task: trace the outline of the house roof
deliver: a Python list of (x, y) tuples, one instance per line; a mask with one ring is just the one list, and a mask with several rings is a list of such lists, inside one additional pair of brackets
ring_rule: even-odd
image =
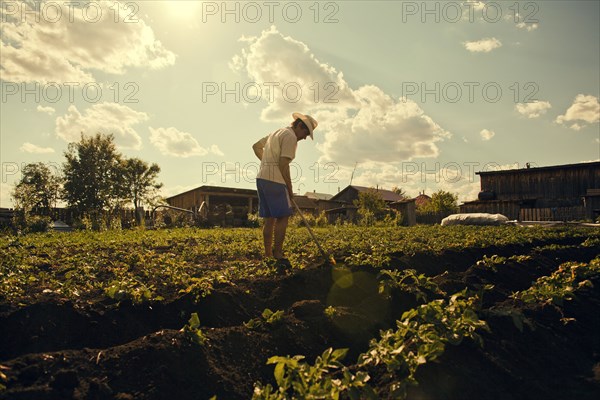
[(351, 210), (357, 210), (358, 208), (357, 206), (351, 205), (344, 205), (344, 206), (325, 210), (325, 212), (326, 214), (335, 213), (345, 212)]
[(404, 199), (397, 201), (396, 201), (391, 204), (403, 204), (407, 203), (416, 202), (416, 198), (404, 198)]
[(323, 193), (311, 192), (307, 192), (303, 195), (306, 196), (306, 197), (318, 200), (330, 200), (333, 196), (334, 195)]
[(421, 193), (414, 199), (415, 201), (416, 206), (420, 206), (430, 202), (431, 201), (431, 197), (423, 193)]
[(317, 201), (304, 195), (294, 195), (294, 200), (300, 209), (314, 209), (318, 208)]
[(404, 197), (390, 190), (366, 187), (353, 185), (349, 185), (341, 191), (332, 197), (331, 200), (336, 200), (343, 195), (346, 191), (353, 189), (360, 193), (369, 191), (374, 190), (378, 192), (382, 197), (384, 201), (389, 202), (399, 201), (405, 198)]
[(222, 187), (204, 185), (169, 197), (168, 196), (167, 200), (189, 193), (197, 191), (203, 193), (217, 193), (225, 195), (230, 194), (243, 195), (256, 197), (258, 192), (254, 189), (242, 189), (238, 188)]
[(496, 171), (483, 171), (477, 172), (475, 173), (482, 176), (497, 175), (522, 174), (525, 173), (535, 173), (544, 171), (559, 170), (569, 169), (588, 168), (590, 167), (595, 168), (600, 168), (600, 162), (590, 162), (586, 163), (582, 163), (561, 165), (540, 167), (536, 167), (515, 169), (502, 170)]

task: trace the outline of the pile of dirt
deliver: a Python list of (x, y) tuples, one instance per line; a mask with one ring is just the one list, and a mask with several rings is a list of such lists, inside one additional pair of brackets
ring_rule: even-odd
[[(249, 399), (256, 381), (274, 384), (273, 368), (265, 362), (270, 356), (303, 354), (310, 363), (327, 348), (351, 348), (345, 362), (351, 364), (381, 329), (393, 328), (403, 312), (420, 304), (413, 295), (395, 290), (388, 299), (379, 293), (376, 269), (367, 266), (350, 270), (352, 280), (341, 286), (335, 279), (342, 267), (319, 265), (285, 275), (218, 286), (206, 298), (187, 295), (168, 303), (109, 303), (104, 300), (85, 305), (54, 298), (0, 314), (0, 370), (6, 377), (6, 389), (0, 392), (2, 399), (207, 399), (214, 395), (221, 399)], [(483, 348), (468, 340), (457, 346), (448, 346), (441, 357), (417, 370), (419, 385), (409, 391), (409, 398), (428, 399), (447, 399), (598, 398), (600, 386), (600, 277), (593, 280), (594, 286), (580, 291), (576, 298), (560, 309), (553, 306), (519, 306), (525, 322), (520, 328), (506, 310), (516, 305), (508, 296), (513, 292), (528, 288), (535, 279), (549, 274), (565, 261), (589, 261), (600, 254), (600, 248), (574, 246), (540, 251), (524, 246), (480, 249), (442, 254), (392, 255), (392, 266), (399, 269), (414, 268), (433, 277), (440, 287), (450, 293), (469, 287), (475, 290), (491, 283), (495, 288), (485, 293), (480, 317), (488, 322), (492, 332), (483, 334)], [(198, 313), (205, 344), (197, 344), (181, 330), (193, 313)], [(501, 268), (487, 268), (475, 261), (494, 254), (504, 256), (520, 254), (530, 257), (506, 262)], [(251, 328), (243, 323), (259, 318), (266, 308), (283, 311), (282, 317), (275, 322)], [(335, 307), (335, 316), (325, 312), (328, 306)], [(372, 383), (378, 383), (378, 376), (372, 376)]]

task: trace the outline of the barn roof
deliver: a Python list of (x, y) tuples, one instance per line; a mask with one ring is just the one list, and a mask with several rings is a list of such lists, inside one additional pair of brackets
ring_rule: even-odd
[(583, 163), (560, 165), (553, 166), (537, 167), (514, 169), (503, 170), (493, 171), (483, 171), (477, 172), (475, 173), (482, 176), (499, 175), (522, 174), (527, 173), (534, 173), (548, 171), (559, 170), (563, 170), (585, 168), (600, 168), (600, 162), (586, 162), (588, 163)]
[(341, 191), (332, 197), (331, 200), (335, 200), (340, 197), (344, 193), (352, 188), (360, 193), (369, 191), (374, 190), (378, 192), (382, 196), (383, 200), (387, 202), (391, 202), (398, 201), (404, 199), (404, 197), (390, 190), (359, 186), (353, 185), (349, 185)]
[(324, 193), (312, 192), (307, 192), (303, 195), (306, 196), (306, 197), (318, 200), (330, 200), (333, 196), (334, 195)]
[(189, 193), (193, 192), (208, 193), (217, 193), (225, 195), (230, 194), (252, 196), (256, 197), (258, 192), (254, 189), (245, 189), (225, 187), (212, 186), (204, 185), (169, 197), (168, 196), (167, 200)]

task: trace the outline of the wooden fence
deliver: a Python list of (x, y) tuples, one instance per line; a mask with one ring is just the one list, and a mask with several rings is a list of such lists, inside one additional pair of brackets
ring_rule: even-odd
[[(517, 205), (513, 206), (502, 203), (501, 207), (491, 207), (487, 209), (461, 208), (460, 212), (465, 213), (482, 212), (495, 214), (498, 213), (505, 215), (510, 219), (517, 219), (520, 221), (579, 221), (588, 219), (585, 206), (543, 208), (521, 208)], [(418, 224), (436, 224), (440, 223), (442, 219), (449, 215), (448, 213), (427, 213), (425, 214), (417, 214), (416, 220)]]
[(423, 224), (430, 225), (437, 224), (441, 223), (442, 219), (448, 216), (453, 213), (445, 212), (433, 212), (429, 213), (416, 213), (416, 224)]
[(519, 221), (569, 221), (586, 220), (586, 211), (584, 206), (575, 206), (573, 207), (538, 208), (523, 208), (520, 210)]
[[(80, 217), (80, 214), (76, 211), (72, 209), (62, 208), (52, 208), (48, 216), (53, 220), (59, 220), (64, 222), (69, 225), (73, 224), (74, 220)], [(111, 217), (118, 218), (122, 221), (135, 221), (135, 210), (131, 209), (122, 209), (116, 211), (111, 214)], [(0, 226), (12, 226), (12, 221), (15, 211), (14, 209), (0, 208)], [(147, 220), (151, 219), (151, 214), (150, 210), (143, 210), (143, 217)], [(32, 210), (31, 214), (36, 215), (45, 215), (45, 214), (36, 210)]]

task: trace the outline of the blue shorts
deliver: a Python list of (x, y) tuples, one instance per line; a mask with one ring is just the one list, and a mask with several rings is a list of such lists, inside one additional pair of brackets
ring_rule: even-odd
[(292, 206), (288, 194), (286, 185), (279, 183), (259, 178), (256, 179), (258, 192), (259, 204), (259, 216), (265, 218), (279, 218), (292, 215)]

